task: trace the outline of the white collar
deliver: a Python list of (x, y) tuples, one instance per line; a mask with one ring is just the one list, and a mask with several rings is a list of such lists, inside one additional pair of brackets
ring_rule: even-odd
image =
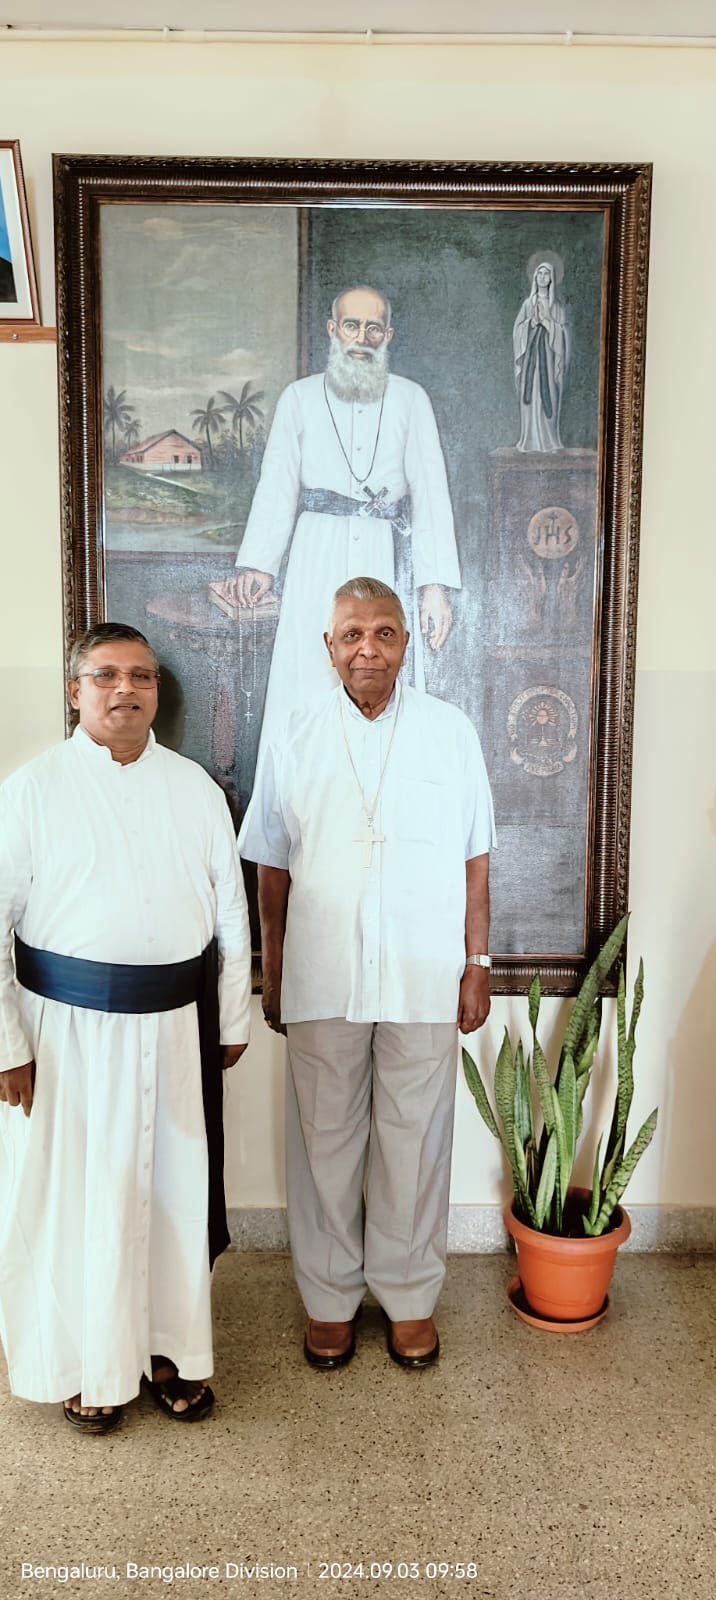
[(400, 679), (397, 679), (388, 704), (376, 719), (366, 718), (349, 695), (344, 685), (340, 682), (337, 693), (344, 696), (343, 704), (349, 716), (351, 716), (362, 724), (368, 723), (373, 726), (378, 724), (382, 721), (390, 719), (395, 712), (397, 699), (397, 695)]
[[(73, 741), (77, 741), (77, 748), (86, 756), (97, 761), (108, 763), (122, 767), (123, 763), (115, 762), (109, 747), (97, 742), (78, 724), (74, 730), (72, 737)], [(156, 747), (156, 740), (153, 730), (150, 728), (145, 748), (135, 762), (123, 764), (130, 766), (136, 766), (153, 754)]]

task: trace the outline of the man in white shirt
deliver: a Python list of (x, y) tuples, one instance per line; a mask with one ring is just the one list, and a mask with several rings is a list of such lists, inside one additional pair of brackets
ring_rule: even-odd
[(229, 1243), (223, 1189), (222, 1069), (233, 1065), (247, 1046), (250, 996), (250, 938), (240, 861), (224, 795), (199, 766), (158, 745), (150, 728), (157, 710), (159, 673), (156, 658), (143, 636), (129, 626), (107, 623), (90, 630), (73, 646), (68, 692), (80, 720), (72, 738), (19, 770), (0, 787), (0, 1218), (0, 1327), (13, 1393), (38, 1402), (63, 1401), (67, 1422), (89, 1433), (113, 1428), (145, 1373), (154, 1400), (173, 1421), (196, 1421), (213, 1405), (210, 1275), (212, 1260)]
[(444, 1278), (458, 1026), (467, 1034), (482, 1025), (489, 1011), (489, 852), (495, 840), (491, 797), (478, 737), (460, 709), (397, 681), (409, 638), (399, 598), (383, 582), (359, 576), (338, 589), (326, 645), (341, 682), (325, 699), (289, 716), (282, 738), (266, 747), (239, 841), (243, 856), (258, 862), (264, 972), (264, 1010), (269, 1026), (288, 1034), (287, 1171), (289, 1226), (297, 1282), (309, 1316), (304, 1353), (311, 1364), (332, 1369), (351, 1359), (355, 1345), (354, 1321), (367, 1285), (387, 1314), (389, 1353), (403, 1366), (423, 1367), (440, 1353), (433, 1311)]
[(291, 705), (302, 706), (337, 682), (320, 640), (334, 591), (351, 576), (368, 573), (396, 587), (395, 539), (411, 552), (413, 589), (404, 598), (415, 634), (411, 676), (417, 687), (426, 687), (421, 643), (423, 635), (434, 652), (442, 649), (453, 623), (447, 589), (461, 587), (451, 504), (442, 449), (431, 402), (420, 385), (388, 371), (388, 349), (394, 335), (390, 304), (382, 291), (361, 285), (338, 294), (327, 325), (330, 342), (327, 370), (288, 385), (278, 403), (245, 533), (237, 558), (238, 575), (228, 586), (242, 607), (259, 606), (271, 597), (285, 551), (291, 541), (267, 691), (262, 730), (262, 743), (273, 737)]

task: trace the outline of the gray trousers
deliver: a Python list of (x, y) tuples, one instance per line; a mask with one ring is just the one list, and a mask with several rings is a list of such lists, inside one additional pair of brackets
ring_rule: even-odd
[(289, 1024), (286, 1121), (288, 1220), (295, 1275), (308, 1315), (320, 1321), (350, 1321), (368, 1287), (392, 1321), (431, 1316), (445, 1276), (450, 1172), (457, 1058), (457, 1024), (349, 1023), (342, 1018)]

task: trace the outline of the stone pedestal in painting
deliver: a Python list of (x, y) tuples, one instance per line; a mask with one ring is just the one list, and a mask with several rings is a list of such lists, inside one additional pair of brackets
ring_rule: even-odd
[(550, 455), (504, 448), (489, 455), (489, 601), (485, 635), (486, 686), (483, 742), (494, 793), (501, 845), (494, 862), (496, 918), (493, 948), (507, 949), (507, 935), (500, 936), (500, 926), (518, 923), (532, 931), (526, 948), (557, 953), (582, 948), (583, 936), (588, 782), (591, 727), (593, 622), (598, 535), (596, 452), (584, 449), (565, 449)]
[(489, 581), (500, 592), (490, 628), (491, 642), (509, 644), (574, 644), (578, 641), (591, 648), (595, 549), (597, 529), (596, 452), (584, 449), (567, 449), (551, 454), (530, 453), (504, 448), (489, 453)]

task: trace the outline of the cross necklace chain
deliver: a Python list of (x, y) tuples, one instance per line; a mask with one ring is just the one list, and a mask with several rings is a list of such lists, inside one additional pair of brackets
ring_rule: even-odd
[(362, 843), (365, 847), (363, 861), (363, 867), (370, 868), (372, 864), (373, 845), (385, 843), (385, 836), (375, 831), (374, 820), (397, 727), (399, 715), (402, 704), (403, 689), (401, 681), (399, 697), (394, 716), (393, 725), (376, 792), (371, 803), (367, 798), (353, 759), (345, 723), (345, 716), (342, 698), (339, 702), (340, 706), (341, 724), (347, 755), (360, 793), (362, 806), (366, 819), (367, 826), (360, 836), (355, 836), (353, 842)]
[(329, 400), (325, 374), (323, 384), (325, 400), (343, 457), (355, 482), (360, 486), (365, 485), (370, 477), (375, 462), (381, 430), (385, 395), (384, 390), (381, 401), (373, 453), (368, 471), (362, 479), (352, 468), (352, 463), (344, 446), (335, 416)]

